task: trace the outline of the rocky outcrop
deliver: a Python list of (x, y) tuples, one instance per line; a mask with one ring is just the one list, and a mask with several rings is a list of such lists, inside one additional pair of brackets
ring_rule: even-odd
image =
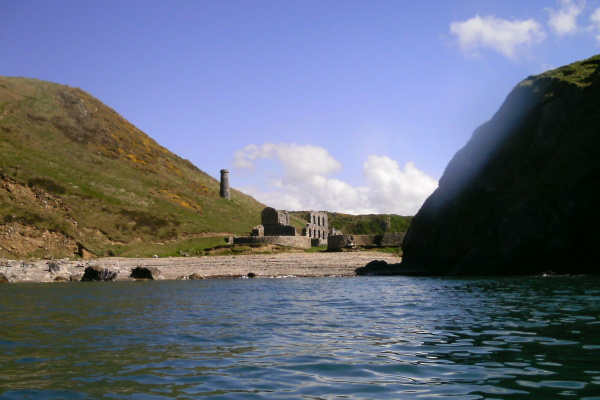
[(84, 274), (80, 281), (112, 281), (116, 278), (118, 273), (102, 267), (96, 265), (94, 266), (90, 266), (85, 268)]
[[(357, 275), (362, 276), (379, 276), (398, 275), (398, 270), (400, 267), (400, 263), (389, 263), (384, 260), (376, 260), (369, 262), (366, 266), (357, 268), (355, 271)], [(407, 268), (402, 270), (402, 275), (409, 276), (426, 276), (430, 275), (429, 272), (423, 269), (416, 268), (410, 269)]]
[(130, 277), (135, 279), (139, 279), (158, 280), (161, 275), (161, 270), (155, 267), (137, 266), (131, 271)]
[(491, 120), (477, 129), (465, 147), (456, 154), (447, 167), (436, 190), (426, 201), (414, 219), (403, 243), (403, 262), (395, 271), (423, 269), (434, 275), (523, 275), (548, 273), (565, 274), (599, 274), (600, 270), (596, 249), (600, 237), (600, 55), (590, 59), (528, 78), (515, 88)]

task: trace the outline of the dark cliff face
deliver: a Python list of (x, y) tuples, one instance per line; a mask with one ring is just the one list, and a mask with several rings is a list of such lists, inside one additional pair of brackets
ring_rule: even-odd
[(590, 59), (526, 79), (513, 90), (491, 120), (477, 129), (465, 147), (456, 154), (447, 167), (437, 190), (429, 197), (415, 217), (403, 244), (404, 255), (401, 269), (422, 268), (432, 274), (451, 275), (515, 275), (538, 274), (550, 271), (560, 274), (600, 274), (600, 262), (595, 250), (600, 244), (600, 55)]

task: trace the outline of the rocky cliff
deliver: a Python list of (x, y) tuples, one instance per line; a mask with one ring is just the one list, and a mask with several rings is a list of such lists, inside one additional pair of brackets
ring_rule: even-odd
[(466, 146), (453, 157), (440, 180), (439, 187), (426, 201), (416, 216), (405, 237), (403, 262), (396, 272), (419, 270), (424, 274), (447, 275), (519, 275), (548, 273), (565, 274), (600, 274), (600, 264), (596, 252), (600, 238), (600, 55), (596, 57), (528, 78), (515, 87), (493, 118), (475, 131)]

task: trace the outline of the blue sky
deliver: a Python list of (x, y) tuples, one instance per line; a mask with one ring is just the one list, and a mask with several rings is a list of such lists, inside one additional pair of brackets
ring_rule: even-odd
[(517, 1), (513, 0), (462, 0), (396, 1), (311, 0), (63, 1), (0, 0), (0, 75), (29, 77), (80, 87), (106, 103), (162, 145), (218, 179), (220, 169), (229, 168), (232, 185), (268, 205), (287, 210), (323, 210), (353, 213), (390, 213), (413, 215), (435, 187), (452, 155), (464, 145), (475, 128), (491, 118), (511, 89), (527, 76), (589, 57), (600, 52), (600, 0)]

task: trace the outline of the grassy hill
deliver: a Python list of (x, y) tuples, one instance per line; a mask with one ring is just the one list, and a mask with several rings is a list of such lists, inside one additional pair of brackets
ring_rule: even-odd
[(219, 182), (190, 163), (167, 150), (97, 99), (80, 89), (32, 79), (0, 77), (0, 257), (62, 257), (77, 254), (142, 256), (151, 254), (168, 255), (221, 243), (223, 235), (248, 233), (252, 227), (260, 223), (260, 213), (264, 205), (236, 190), (232, 190), (232, 201), (219, 197)]
[[(381, 234), (385, 232), (406, 232), (412, 220), (413, 216), (401, 216), (392, 214), (353, 215), (333, 212), (328, 212), (329, 227), (342, 231), (345, 234), (363, 235), (370, 234)], [(304, 211), (290, 213), (292, 225), (296, 227), (299, 231), (305, 226), (308, 216), (308, 212)]]
[(413, 216), (403, 216), (392, 214), (353, 215), (337, 213), (329, 213), (329, 220), (330, 226), (339, 230), (346, 234), (354, 234), (358, 235), (371, 234), (381, 234), (387, 232), (406, 232), (412, 220)]

